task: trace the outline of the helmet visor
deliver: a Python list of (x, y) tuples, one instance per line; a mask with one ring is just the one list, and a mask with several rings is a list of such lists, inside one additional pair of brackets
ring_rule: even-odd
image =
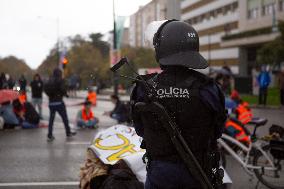
[(144, 33), (144, 43), (148, 46), (154, 47), (153, 43), (153, 39), (155, 34), (163, 23), (167, 21), (168, 20), (163, 20), (159, 21), (153, 21), (149, 24), (147, 26)]

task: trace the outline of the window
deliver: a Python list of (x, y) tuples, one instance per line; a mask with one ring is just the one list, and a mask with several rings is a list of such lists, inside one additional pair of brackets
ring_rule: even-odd
[(262, 13), (264, 16), (267, 15), (272, 15), (273, 13), (273, 9), (275, 8), (275, 4), (273, 3), (269, 3), (271, 4), (267, 4), (262, 7)]
[(235, 11), (238, 7), (238, 2), (236, 2), (232, 4), (233, 10)]
[(227, 12), (226, 11), (226, 7), (222, 7), (222, 13), (224, 16)]
[[(260, 9), (261, 11), (260, 4), (261, 6), (260, 1), (261, 0), (248, 0), (247, 3), (247, 18), (249, 19), (253, 19), (258, 17), (259, 15), (260, 17)], [(270, 2), (265, 2), (262, 0), (262, 2), (267, 4), (268, 3)]]
[(284, 11), (284, 0), (279, 0), (279, 11)]
[(216, 16), (216, 15), (215, 11), (211, 11), (210, 14), (210, 19), (214, 19)]
[(248, 10), (248, 19), (254, 19), (258, 17), (259, 16), (258, 13), (258, 8), (252, 8), (254, 9)]
[(220, 9), (217, 9), (217, 13), (218, 15), (222, 13), (222, 8), (218, 8)]
[(201, 16), (197, 16), (197, 24), (201, 22), (202, 20), (201, 21)]
[(224, 13), (223, 11), (224, 16), (226, 13), (227, 15), (230, 10), (230, 6), (228, 5), (224, 7)]
[(192, 20), (190, 19), (188, 19), (187, 22), (188, 23), (191, 25), (192, 24)]
[(200, 16), (202, 18), (200, 19), (202, 23), (203, 22), (205, 21), (205, 16), (207, 15), (204, 14)]
[(218, 10), (216, 9), (214, 10), (214, 14), (215, 16), (213, 17), (217, 17), (218, 15)]
[(208, 20), (210, 19), (210, 13), (208, 13), (210, 12), (206, 13), (205, 17), (207, 21)]
[(231, 31), (231, 25), (229, 24), (225, 24), (224, 26), (224, 30), (226, 35)]
[(192, 23), (195, 24), (197, 23), (197, 18), (195, 17), (191, 20), (193, 20)]
[(228, 5), (224, 7), (225, 11), (225, 14), (227, 14), (231, 11), (230, 8), (231, 10), (230, 6), (231, 5)]

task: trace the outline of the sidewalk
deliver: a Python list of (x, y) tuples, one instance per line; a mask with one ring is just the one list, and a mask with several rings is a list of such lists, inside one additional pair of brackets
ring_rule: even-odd
[(251, 103), (250, 107), (256, 109), (275, 109), (284, 110), (284, 108), (280, 106), (265, 105), (264, 107), (264, 105), (252, 104)]

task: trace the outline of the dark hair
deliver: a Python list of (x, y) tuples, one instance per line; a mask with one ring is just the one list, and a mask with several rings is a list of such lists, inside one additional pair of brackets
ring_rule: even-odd
[(19, 100), (20, 99), (17, 99), (12, 102), (13, 107), (16, 111), (20, 111), (21, 110), (23, 105), (21, 103)]
[(39, 74), (37, 73), (36, 73), (33, 78), (35, 80), (36, 77), (40, 78), (38, 79), (41, 80), (41, 78)]
[(88, 99), (87, 97), (84, 103), (84, 105), (91, 105), (92, 104)]
[(3, 71), (0, 76), (2, 78), (0, 79), (5, 79), (5, 73)]
[(62, 76), (62, 72), (59, 68), (55, 68), (53, 71), (53, 76), (56, 78), (60, 78), (61, 80)]
[(111, 98), (117, 100), (119, 100), (119, 97), (117, 95), (113, 94), (112, 96), (111, 94)]

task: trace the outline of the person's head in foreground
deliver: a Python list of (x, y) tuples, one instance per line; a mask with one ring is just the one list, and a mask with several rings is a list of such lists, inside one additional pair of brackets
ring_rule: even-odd
[(146, 29), (145, 36), (145, 40), (149, 42), (149, 41), (153, 40), (153, 44), (155, 51), (156, 59), (162, 69), (171, 66), (181, 66), (194, 69), (204, 69), (208, 67), (207, 61), (203, 58), (199, 52), (199, 37), (195, 29), (189, 24), (185, 22), (176, 20), (168, 20), (164, 21), (155, 21), (149, 24)]
[(112, 96), (111, 94), (111, 101), (114, 105), (115, 104), (119, 101), (119, 97), (118, 96), (113, 94)]

